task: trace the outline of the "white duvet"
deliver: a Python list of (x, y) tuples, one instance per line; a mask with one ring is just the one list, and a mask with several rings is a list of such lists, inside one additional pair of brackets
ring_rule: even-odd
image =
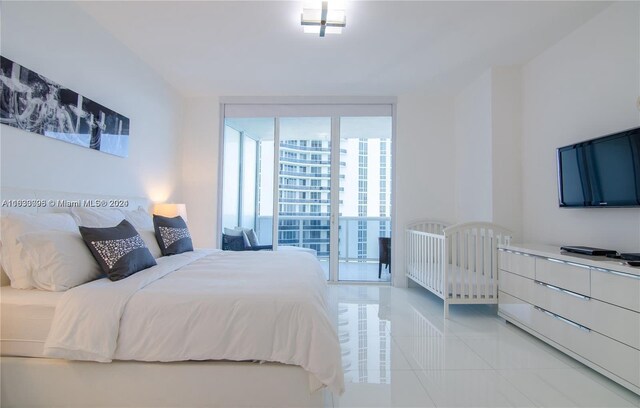
[(71, 289), (64, 294), (58, 306), (44, 350), (46, 356), (66, 359), (108, 362), (115, 360), (159, 361), (212, 360), (256, 360), (299, 365), (332, 391), (341, 394), (344, 388), (340, 348), (335, 330), (328, 317), (325, 296), (326, 283), (321, 267), (315, 258), (307, 253), (260, 251), (196, 251), (157, 259), (158, 265), (115, 283), (102, 279)]

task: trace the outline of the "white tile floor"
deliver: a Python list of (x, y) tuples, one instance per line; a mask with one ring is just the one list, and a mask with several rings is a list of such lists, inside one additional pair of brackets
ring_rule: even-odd
[(402, 289), (385, 286), (345, 285), (330, 285), (330, 302), (343, 352), (346, 392), (340, 397), (327, 396), (327, 405), (337, 407), (613, 407), (640, 407), (640, 396), (636, 395), (499, 318), (494, 306), (451, 306), (449, 320), (443, 320), (441, 300), (419, 288)]
[[(383, 265), (380, 278), (378, 278), (378, 262), (339, 262), (339, 273), (338, 277), (340, 281), (380, 282), (390, 282), (391, 274)], [(329, 277), (329, 262), (321, 260), (321, 264), (325, 272), (325, 276), (328, 281)]]

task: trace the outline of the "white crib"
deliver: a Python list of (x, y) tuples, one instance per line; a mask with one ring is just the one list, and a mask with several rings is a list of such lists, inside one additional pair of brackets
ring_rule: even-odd
[(511, 232), (493, 223), (477, 222), (458, 224), (452, 226), (436, 221), (425, 221), (408, 226), (406, 231), (405, 250), (406, 276), (444, 300), (444, 316), (448, 319), (448, 305), (453, 304), (497, 304), (498, 286), (497, 251), (498, 245), (509, 245), (511, 238)]

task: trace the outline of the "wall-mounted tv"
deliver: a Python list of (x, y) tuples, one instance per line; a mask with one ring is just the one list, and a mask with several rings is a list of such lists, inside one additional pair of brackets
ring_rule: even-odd
[(559, 148), (557, 152), (559, 203), (560, 207), (640, 207), (640, 127)]

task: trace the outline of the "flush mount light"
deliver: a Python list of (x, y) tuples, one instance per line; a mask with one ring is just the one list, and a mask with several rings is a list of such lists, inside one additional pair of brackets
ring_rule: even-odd
[(324, 37), (327, 34), (341, 34), (342, 28), (346, 26), (346, 18), (344, 1), (334, 0), (326, 0), (324, 1), (305, 1), (301, 18), (301, 23), (305, 33), (319, 34), (320, 37)]

